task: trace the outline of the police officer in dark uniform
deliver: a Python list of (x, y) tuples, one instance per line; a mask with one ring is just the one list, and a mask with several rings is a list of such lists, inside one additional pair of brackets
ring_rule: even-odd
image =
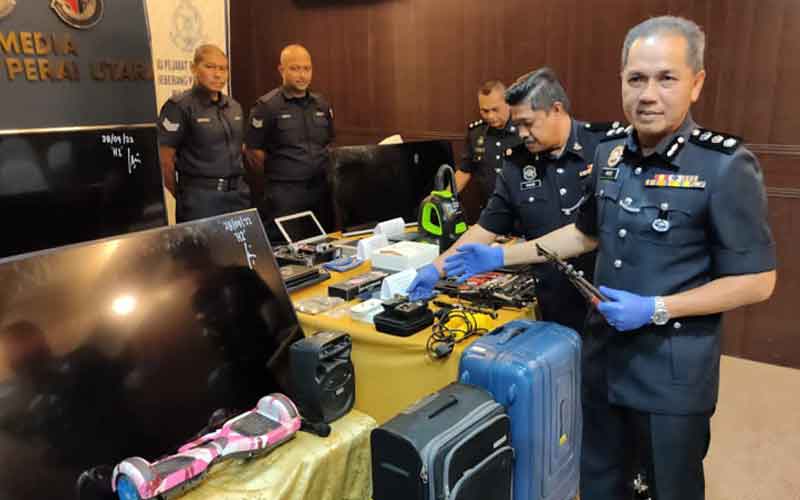
[(568, 257), (598, 248), (595, 281), (609, 300), (597, 306), (608, 323), (591, 329), (583, 341), (583, 388), (584, 427), (580, 497), (592, 500), (631, 498), (634, 485), (654, 500), (696, 500), (705, 498), (703, 461), (710, 442), (710, 418), (716, 406), (719, 382), (721, 312), (768, 299), (775, 287), (775, 246), (766, 219), (766, 195), (759, 163), (737, 137), (697, 127), (688, 109), (700, 96), (705, 77), (703, 62), (705, 35), (693, 21), (667, 16), (648, 20), (631, 29), (625, 40), (622, 63), (622, 103), (633, 130), (617, 130), (597, 148), (594, 161), (592, 197), (581, 207), (576, 224), (564, 227), (533, 242), (504, 250), (481, 246), (453, 257), (469, 272), (479, 272), (498, 265), (540, 261), (534, 246), (537, 242)]
[[(503, 168), (497, 177), (496, 186), (478, 222), (447, 252), (430, 267), (421, 270), (410, 289), (412, 296), (427, 295), (438, 278), (444, 259), (461, 246), (494, 241), (497, 235), (509, 234), (519, 227), (526, 239), (532, 239), (575, 221), (578, 207), (584, 198), (585, 184), (592, 169), (589, 164), (597, 145), (608, 129), (608, 125), (593, 125), (572, 118), (569, 113), (569, 99), (553, 71), (547, 67), (522, 76), (505, 94), (519, 139), (517, 147), (504, 152)], [(535, 272), (540, 281), (537, 294), (542, 319), (561, 323), (581, 332), (587, 311), (586, 302), (564, 276), (548, 264), (537, 265)], [(585, 270), (590, 280), (594, 264), (594, 253), (580, 257), (572, 262), (577, 268)]]
[(162, 107), (159, 118), (159, 151), (165, 187), (176, 197), (176, 221), (180, 222), (222, 214), (247, 208), (249, 204), (249, 189), (243, 177), (242, 149), (243, 139), (243, 112), (239, 103), (222, 93), (229, 76), (227, 57), (221, 49), (213, 45), (202, 45), (196, 49), (192, 69), (196, 83), (191, 89), (170, 98)]
[(248, 161), (253, 177), (263, 179), (263, 184), (254, 190), (254, 200), (260, 204), (261, 217), (267, 225), (271, 240), (275, 241), (283, 239), (272, 222), (275, 217), (307, 210), (313, 211), (325, 228), (329, 229), (332, 222), (326, 172), (330, 160), (329, 150), (334, 138), (333, 111), (329, 103), (319, 94), (309, 91), (312, 75), (312, 65), (310, 53), (301, 45), (290, 45), (283, 49), (279, 69), (283, 82), (282, 86), (259, 98), (250, 113), (246, 144)]
[(505, 86), (501, 81), (493, 80), (483, 84), (478, 92), (478, 102), (481, 119), (468, 124), (463, 159), (456, 172), (456, 188), (460, 193), (473, 176), (479, 181), (480, 193), (480, 209), (485, 208), (488, 199), (494, 189), (497, 175), (502, 169), (506, 151), (519, 145), (521, 141), (511, 121), (509, 104), (505, 101)]

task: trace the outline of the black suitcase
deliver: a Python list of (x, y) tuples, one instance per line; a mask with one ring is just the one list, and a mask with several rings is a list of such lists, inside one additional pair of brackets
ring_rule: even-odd
[(513, 460), (513, 451), (510, 445), (510, 423), (503, 407), (494, 401), (489, 393), (475, 386), (454, 383), (414, 404), (372, 432), (371, 439), (373, 486), (373, 500), (500, 500), (511, 499)]

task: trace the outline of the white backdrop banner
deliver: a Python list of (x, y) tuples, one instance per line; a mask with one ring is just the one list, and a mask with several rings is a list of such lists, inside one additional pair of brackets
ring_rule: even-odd
[(157, 105), (159, 110), (165, 101), (174, 94), (190, 88), (193, 82), (190, 68), (194, 52), (198, 45), (209, 43), (217, 45), (230, 55), (228, 30), (229, 9), (228, 0), (145, 0), (151, 37), (151, 42)]

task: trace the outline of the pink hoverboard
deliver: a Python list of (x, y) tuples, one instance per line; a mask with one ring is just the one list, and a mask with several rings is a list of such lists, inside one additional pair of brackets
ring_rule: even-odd
[(255, 408), (228, 420), (218, 429), (182, 446), (178, 453), (152, 463), (138, 457), (126, 458), (114, 468), (112, 476), (112, 487), (121, 500), (141, 500), (170, 497), (183, 493), (201, 481), (208, 469), (216, 462), (230, 458), (241, 457), (249, 458), (266, 453), (292, 438), (301, 426), (301, 418), (293, 402), (283, 394), (274, 393), (261, 398)]

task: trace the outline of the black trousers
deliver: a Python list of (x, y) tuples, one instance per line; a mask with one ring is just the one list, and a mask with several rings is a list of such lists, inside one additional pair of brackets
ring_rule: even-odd
[(176, 223), (184, 222), (242, 210), (250, 207), (250, 197), (248, 185), (240, 177), (238, 188), (230, 191), (222, 191), (192, 186), (187, 183), (183, 186), (179, 183), (176, 189)]
[(665, 415), (648, 413), (614, 405), (583, 402), (583, 438), (580, 495), (582, 500), (616, 500), (648, 497), (634, 497), (633, 480), (638, 473), (642, 473), (648, 486), (648, 492), (652, 500), (701, 500), (705, 498), (705, 488), (703, 462), (710, 440), (710, 414), (696, 415)]

